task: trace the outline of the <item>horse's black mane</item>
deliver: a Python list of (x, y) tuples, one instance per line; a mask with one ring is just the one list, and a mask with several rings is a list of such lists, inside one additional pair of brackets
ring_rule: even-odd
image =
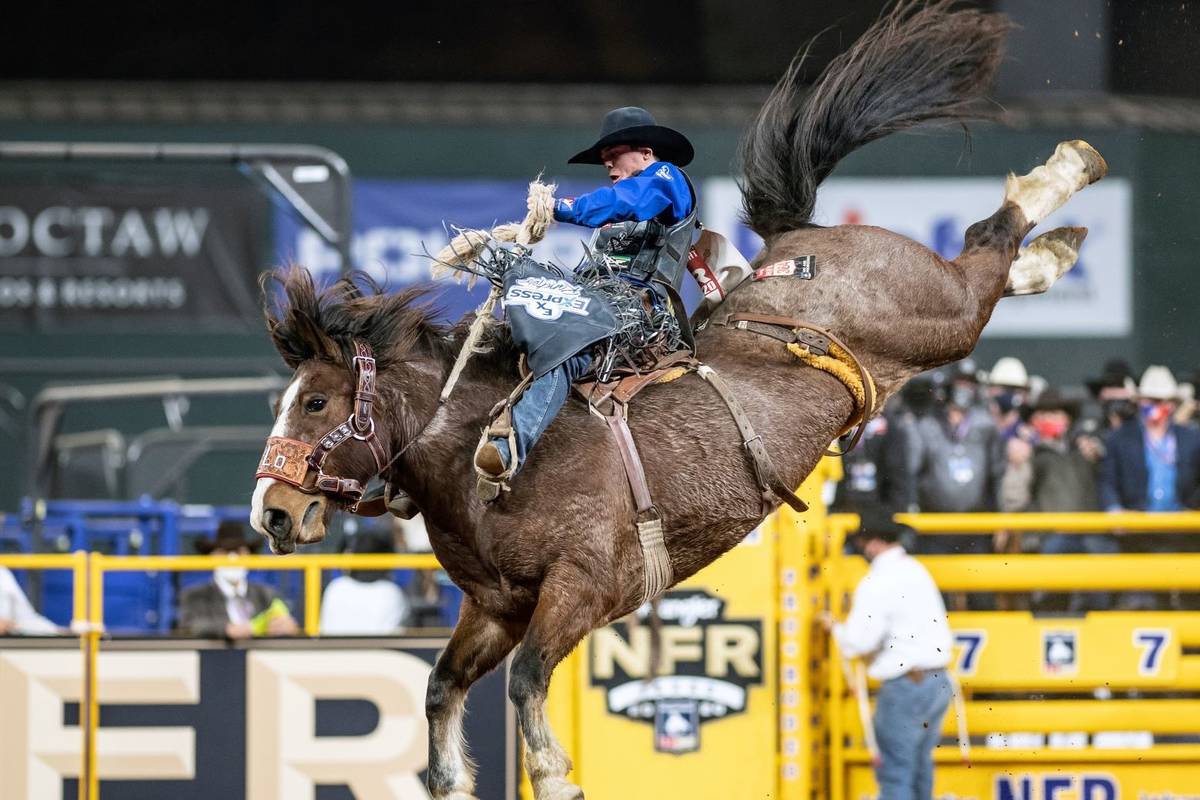
[[(455, 358), (473, 315), (468, 315), (453, 326), (438, 325), (433, 319), (436, 312), (431, 301), (432, 286), (418, 286), (389, 294), (367, 274), (358, 271), (320, 288), (306, 268), (294, 265), (263, 274), (260, 281), (266, 321), (273, 343), (287, 365), (294, 369), (307, 360), (317, 359), (349, 364), (354, 354), (354, 339), (365, 341), (373, 349), (380, 371), (415, 358), (429, 357), (446, 362)], [(506, 376), (514, 372), (519, 357), (507, 325), (490, 325), (486, 344), (491, 352), (473, 359), (473, 365), (487, 366)]]

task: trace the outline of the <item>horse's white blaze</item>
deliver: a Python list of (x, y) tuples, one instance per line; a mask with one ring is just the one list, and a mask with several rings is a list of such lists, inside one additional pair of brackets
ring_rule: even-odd
[[(299, 395), (301, 388), (301, 381), (295, 379), (286, 389), (280, 403), (280, 410), (270, 433), (270, 437), (288, 437), (287, 422), (289, 411)], [(266, 531), (262, 521), (263, 507), (265, 495), (270, 486), (276, 483), (276, 479), (263, 477), (257, 480), (255, 489), (252, 498), (252, 507), (250, 517), (252, 527), (262, 535), (266, 535)]]
[(301, 390), (301, 380), (295, 379), (287, 388), (280, 402), (280, 411), (272, 429), (270, 435), (274, 437), (287, 437), (288, 433), (287, 428), (287, 423), (288, 413), (291, 407), (295, 402)]

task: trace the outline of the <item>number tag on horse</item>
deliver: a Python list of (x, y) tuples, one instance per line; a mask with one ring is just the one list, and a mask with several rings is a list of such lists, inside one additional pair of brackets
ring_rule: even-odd
[(812, 280), (815, 276), (815, 255), (806, 255), (783, 261), (777, 262), (755, 270), (753, 279), (757, 281), (772, 277), (793, 276), (805, 280)]

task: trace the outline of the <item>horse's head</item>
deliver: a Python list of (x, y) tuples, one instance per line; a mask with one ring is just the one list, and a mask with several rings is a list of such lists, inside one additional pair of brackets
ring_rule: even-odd
[(353, 506), (372, 477), (380, 473), (393, 460), (398, 432), (420, 426), (409, 417), (417, 412), (397, 388), (385, 392), (376, 386), (381, 370), (396, 368), (418, 356), (419, 345), (428, 325), (423, 312), (411, 306), (412, 295), (364, 294), (347, 278), (320, 292), (305, 269), (294, 268), (264, 279), (268, 328), (276, 347), (295, 374), (279, 402), (273, 428), (257, 472), (251, 515), (252, 526), (267, 537), (274, 553), (291, 553), (297, 545), (322, 541), (332, 512), (339, 506)]

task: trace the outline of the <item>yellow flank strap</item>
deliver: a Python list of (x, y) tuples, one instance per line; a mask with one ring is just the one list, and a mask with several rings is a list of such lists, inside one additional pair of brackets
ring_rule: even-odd
[(656, 384), (669, 383), (681, 377), (689, 372), (691, 368), (681, 366), (670, 369), (653, 382)]
[[(796, 343), (787, 344), (787, 349), (803, 362), (815, 368), (829, 373), (843, 383), (854, 398), (856, 409), (855, 413), (844, 428), (843, 433), (853, 427), (865, 412), (865, 394), (863, 385), (848, 353), (834, 342), (830, 342), (828, 355), (815, 355)], [(871, 381), (870, 373), (866, 373), (866, 380)]]

